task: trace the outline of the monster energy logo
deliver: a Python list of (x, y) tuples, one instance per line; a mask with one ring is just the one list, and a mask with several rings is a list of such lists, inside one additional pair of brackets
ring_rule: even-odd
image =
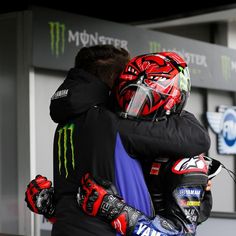
[(231, 75), (231, 61), (229, 57), (227, 56), (221, 56), (221, 63), (222, 75), (225, 80), (226, 80), (230, 79)]
[(150, 53), (160, 52), (161, 51), (161, 47), (160, 43), (154, 41), (150, 41), (149, 44), (149, 49)]
[(68, 175), (68, 156), (70, 152), (71, 154), (71, 162), (73, 169), (75, 169), (74, 150), (73, 140), (74, 124), (68, 124), (58, 130), (58, 135), (59, 133), (58, 140), (58, 154), (59, 172), (61, 176), (62, 172), (61, 174), (62, 165), (64, 165), (65, 172), (65, 176), (67, 179)]
[(65, 24), (61, 24), (60, 22), (49, 22), (51, 46), (51, 53), (57, 57), (61, 54), (63, 54), (65, 49)]
[(179, 67), (180, 72), (179, 74), (180, 76), (179, 85), (181, 89), (181, 90), (188, 91), (190, 90), (190, 78), (189, 71), (187, 67), (184, 70), (180, 65)]

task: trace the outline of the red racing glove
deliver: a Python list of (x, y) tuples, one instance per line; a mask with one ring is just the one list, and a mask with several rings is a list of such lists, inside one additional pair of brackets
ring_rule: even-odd
[(81, 184), (77, 197), (78, 203), (82, 210), (87, 214), (91, 216), (96, 216), (101, 217), (104, 221), (109, 222), (114, 229), (119, 233), (123, 235), (127, 235), (132, 232), (137, 220), (142, 213), (126, 204), (117, 193), (116, 189), (112, 183), (106, 180), (97, 177), (95, 178), (88, 173), (82, 177)]
[(40, 175), (37, 175), (27, 186), (27, 188), (25, 194), (25, 202), (26, 202), (29, 209), (33, 212), (38, 214), (42, 214), (46, 218), (52, 223), (54, 223), (56, 219), (54, 215), (55, 211), (54, 201), (53, 200), (53, 196), (54, 190), (52, 186), (52, 182), (45, 177)]

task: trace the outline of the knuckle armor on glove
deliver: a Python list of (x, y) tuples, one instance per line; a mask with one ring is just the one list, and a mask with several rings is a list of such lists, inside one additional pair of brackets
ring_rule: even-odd
[(53, 217), (55, 209), (53, 199), (53, 193), (54, 191), (52, 186), (51, 188), (52, 182), (48, 180), (45, 176), (37, 175), (28, 185), (25, 194), (25, 202), (26, 202), (29, 209), (35, 213), (44, 215), (45, 217), (49, 219), (49, 218)]

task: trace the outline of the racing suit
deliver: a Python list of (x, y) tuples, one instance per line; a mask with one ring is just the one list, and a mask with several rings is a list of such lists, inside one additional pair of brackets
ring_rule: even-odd
[[(203, 155), (199, 155), (191, 158), (182, 158), (178, 160), (173, 160), (165, 158), (159, 158), (149, 165), (150, 169), (148, 183), (154, 202), (154, 207), (156, 211), (156, 217), (149, 217), (140, 211), (123, 202), (111, 186), (107, 181), (92, 177), (88, 172), (82, 179), (81, 184), (81, 189), (78, 201), (83, 211), (90, 215), (99, 217), (110, 223), (113, 228), (122, 235), (147, 236), (167, 236), (171, 235), (180, 236), (195, 236), (197, 225), (206, 219), (209, 215), (211, 208), (211, 199), (209, 195), (205, 197), (204, 194), (210, 194), (205, 189), (208, 179), (208, 167)], [(209, 207), (203, 211), (202, 207)]]
[[(68, 236), (81, 235), (85, 236), (96, 235), (115, 235), (116, 233), (109, 225), (99, 218), (92, 218), (83, 213), (78, 207), (76, 196), (78, 189), (80, 179), (86, 172), (90, 172), (112, 182), (126, 202), (151, 217), (154, 213), (150, 196), (145, 180), (140, 162), (133, 158), (142, 157), (142, 159), (152, 160), (156, 157), (162, 155), (168, 155), (174, 158), (181, 156), (193, 156), (208, 150), (210, 144), (210, 140), (206, 131), (199, 123), (192, 114), (184, 111), (180, 120), (178, 115), (172, 115), (169, 119), (156, 123), (141, 121), (133, 121), (122, 119), (106, 108), (109, 98), (109, 89), (106, 84), (90, 74), (82, 70), (73, 68), (69, 72), (66, 78), (62, 84), (51, 98), (50, 111), (51, 118), (58, 124), (55, 132), (53, 156), (54, 176), (54, 194), (56, 206), (55, 212), (57, 220), (53, 225), (52, 236)], [(176, 143), (171, 146), (166, 146), (174, 140)]]
[[(197, 155), (197, 156), (175, 160), (168, 158), (158, 158), (151, 162), (145, 162), (143, 165), (143, 170), (149, 190), (151, 195), (156, 216), (153, 221), (147, 220), (151, 226), (146, 226), (151, 228), (168, 235), (195, 235), (197, 225), (208, 219), (212, 206), (211, 195), (211, 191), (205, 191), (208, 179), (208, 167), (203, 155)], [(141, 222), (145, 225), (144, 218)]]

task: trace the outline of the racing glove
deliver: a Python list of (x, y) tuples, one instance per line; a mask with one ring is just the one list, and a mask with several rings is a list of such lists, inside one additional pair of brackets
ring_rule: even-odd
[[(207, 190), (209, 191), (205, 191), (204, 196), (201, 203), (200, 208), (200, 214), (198, 220), (198, 224), (200, 224), (205, 221), (210, 217), (210, 215), (212, 208), (213, 201), (212, 199), (212, 195), (211, 191)], [(203, 156), (206, 163), (208, 167), (208, 180), (211, 181), (215, 176), (219, 174), (222, 169), (223, 166), (222, 163), (217, 160), (207, 156)]]
[(112, 227), (119, 233), (123, 235), (130, 235), (134, 228), (136, 224), (139, 217), (142, 213), (135, 209), (125, 204), (121, 197), (118, 195), (114, 185), (110, 182), (105, 180), (98, 177), (94, 178), (88, 173), (82, 177), (81, 183), (81, 187), (79, 188), (79, 192), (77, 196), (77, 200), (79, 205), (85, 213), (92, 216), (96, 216), (101, 218), (105, 221), (111, 224)]
[(46, 218), (52, 223), (56, 222), (55, 213), (55, 207), (53, 199), (53, 196), (54, 190), (52, 186), (52, 182), (45, 177), (41, 175), (36, 175), (35, 179), (31, 180), (27, 187), (25, 194), (25, 201), (27, 204), (27, 206), (32, 212), (43, 215)]
[(152, 220), (147, 217), (141, 212), (126, 204), (124, 202), (117, 194), (114, 187), (111, 182), (97, 178), (93, 178), (90, 174), (86, 174), (82, 179), (80, 188), (77, 196), (78, 204), (86, 214), (93, 216), (101, 217), (105, 222), (109, 222), (116, 231), (122, 235), (130, 235), (134, 236), (143, 235), (152, 236), (150, 235), (169, 236), (171, 235), (176, 236), (183, 236), (190, 235), (185, 233), (183, 227), (177, 227), (170, 221), (161, 216), (157, 216)]
[(210, 180), (214, 178), (215, 176), (219, 174), (223, 167), (222, 163), (219, 161), (210, 157), (206, 156), (204, 156), (204, 158), (208, 166), (208, 179)]

